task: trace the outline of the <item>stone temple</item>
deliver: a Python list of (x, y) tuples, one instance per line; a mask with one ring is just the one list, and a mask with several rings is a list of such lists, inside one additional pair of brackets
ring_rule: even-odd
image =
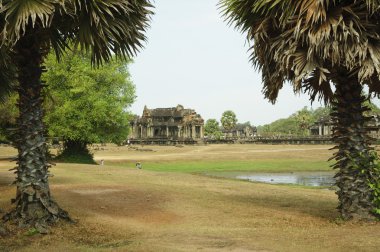
[(132, 140), (143, 140), (146, 142), (155, 142), (176, 141), (181, 142), (202, 140), (204, 136), (204, 119), (192, 109), (186, 109), (181, 105), (177, 105), (176, 107), (168, 108), (163, 108), (149, 109), (145, 106), (141, 117), (136, 116), (131, 123), (132, 132), (129, 137)]

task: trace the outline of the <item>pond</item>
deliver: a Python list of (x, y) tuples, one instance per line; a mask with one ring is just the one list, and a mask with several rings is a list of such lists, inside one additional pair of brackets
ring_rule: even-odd
[(210, 172), (205, 175), (213, 176), (238, 179), (242, 180), (246, 180), (254, 182), (260, 182), (274, 184), (293, 184), (307, 186), (333, 186), (335, 182), (334, 176), (334, 172), (302, 172), (280, 173), (265, 173), (243, 172)]

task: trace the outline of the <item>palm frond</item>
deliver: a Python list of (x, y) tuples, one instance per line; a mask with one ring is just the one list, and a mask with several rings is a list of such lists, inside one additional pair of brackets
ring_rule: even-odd
[(305, 93), (308, 93), (310, 97), (310, 101), (312, 102), (318, 99), (318, 101), (322, 101), (326, 104), (328, 104), (332, 101), (333, 95), (333, 91), (329, 82), (328, 74), (325, 69), (316, 68), (308, 77), (303, 80), (302, 87)]
[(2, 28), (2, 42), (12, 44), (16, 43), (19, 38), (26, 32), (28, 26), (33, 27), (37, 25), (41, 25), (43, 27), (48, 27), (53, 13), (57, 4), (63, 1), (55, 0), (3, 0), (1, 5), (0, 12), (4, 17), (5, 24)]
[[(124, 58), (128, 58), (136, 54), (143, 45), (146, 40), (145, 31), (149, 26), (150, 16), (153, 14), (152, 9), (153, 7), (149, 0), (131, 0), (127, 1), (119, 0), (111, 0), (107, 1), (97, 0), (73, 0), (65, 2), (63, 8), (57, 9), (52, 21), (54, 24), (52, 28), (56, 27), (58, 31), (51, 31), (52, 36), (52, 45), (58, 54), (65, 50), (66, 46), (71, 43), (91, 53), (92, 61), (97, 64), (110, 60), (113, 53)], [(61, 20), (65, 20), (64, 24)]]
[(76, 46), (91, 53), (93, 62), (97, 64), (110, 60), (113, 54), (124, 58), (128, 58), (136, 54), (143, 45), (146, 40), (145, 32), (148, 27), (153, 7), (149, 0), (110, 0), (106, 1), (100, 0), (2, 0), (0, 3), (0, 43), (10, 45), (14, 44), (28, 31), (32, 31), (40, 35), (42, 44), (47, 48), (51, 48), (55, 51), (58, 58), (71, 46)]
[[(324, 66), (344, 68), (352, 74), (356, 74), (361, 84), (372, 85), (380, 75), (380, 15), (379, 0), (281, 0), (221, 0), (219, 4), (225, 19), (246, 35), (247, 40), (253, 45), (250, 49), (250, 58), (256, 68), (262, 71), (264, 88), (266, 96), (273, 102), (278, 92), (278, 75), (282, 76), (283, 81), (289, 81), (293, 84), (294, 90), (299, 93), (304, 87), (314, 101), (317, 95), (333, 95), (326, 86), (332, 84), (327, 73), (329, 70)], [(328, 92), (313, 91), (320, 86)], [(318, 97), (326, 102), (330, 101), (331, 97)]]
[(371, 13), (378, 11), (380, 7), (380, 0), (366, 0), (366, 3), (370, 12), (373, 12)]

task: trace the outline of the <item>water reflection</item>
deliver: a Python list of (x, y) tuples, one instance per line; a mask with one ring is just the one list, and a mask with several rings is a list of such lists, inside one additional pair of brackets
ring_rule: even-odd
[(261, 182), (273, 184), (294, 184), (308, 186), (330, 186), (334, 185), (335, 181), (333, 172), (305, 172), (283, 173), (255, 173), (239, 172), (241, 173), (233, 172), (229, 173), (227, 172), (210, 174), (209, 175), (240, 179), (245, 180), (256, 182)]

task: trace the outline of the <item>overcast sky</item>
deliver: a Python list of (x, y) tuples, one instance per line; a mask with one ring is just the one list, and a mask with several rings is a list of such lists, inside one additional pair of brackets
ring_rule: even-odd
[[(245, 37), (232, 27), (228, 27), (221, 17), (217, 8), (217, 0), (156, 0), (155, 5), (155, 13), (151, 23), (151, 27), (147, 33), (148, 39), (144, 49), (134, 58), (135, 63), (130, 66), (130, 72), (137, 91), (137, 100), (131, 108), (133, 113), (141, 115), (144, 105), (153, 108), (174, 107), (178, 104), (194, 109), (205, 119), (215, 118), (219, 121), (222, 113), (226, 110), (231, 110), (235, 112), (239, 122), (249, 121), (254, 125), (262, 125), (290, 115), (305, 106), (311, 106), (307, 95), (294, 95), (289, 84), (284, 87), (280, 93), (277, 103), (273, 105), (263, 98), (262, 91), (261, 74), (255, 71), (250, 62)], [(314, 103), (313, 108), (319, 107), (320, 103)]]

